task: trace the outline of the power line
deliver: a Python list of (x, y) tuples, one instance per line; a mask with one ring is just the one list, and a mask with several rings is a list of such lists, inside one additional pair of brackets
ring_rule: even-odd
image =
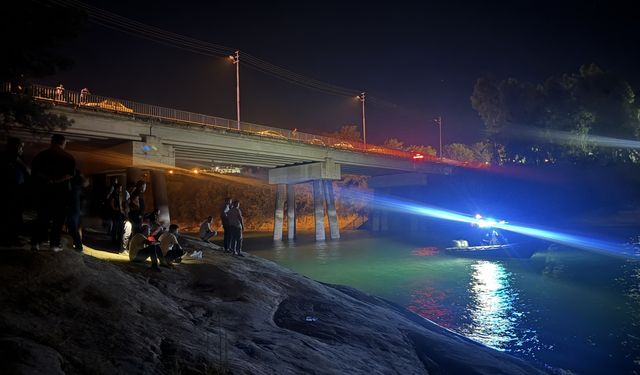
[[(91, 21), (99, 25), (135, 36), (203, 55), (225, 57), (234, 52), (235, 49), (203, 41), (153, 27), (75, 0), (50, 0), (51, 2), (62, 6), (79, 8), (87, 12)], [(243, 53), (243, 64), (248, 67), (295, 84), (324, 92), (329, 94), (345, 96), (355, 96), (358, 91), (323, 82), (288, 70), (267, 62), (249, 54)]]
[[(81, 9), (89, 15), (90, 21), (101, 26), (133, 36), (201, 55), (225, 58), (236, 51), (236, 49), (196, 39), (148, 25), (76, 0), (48, 0), (49, 2), (60, 6)], [(331, 95), (355, 98), (363, 90), (355, 90), (317, 80), (278, 66), (244, 52), (242, 52), (241, 64), (246, 67), (296, 85), (309, 89)], [(368, 102), (377, 106), (402, 112), (412, 115), (420, 114), (420, 117), (429, 117), (419, 111), (408, 109), (374, 95), (367, 96)]]

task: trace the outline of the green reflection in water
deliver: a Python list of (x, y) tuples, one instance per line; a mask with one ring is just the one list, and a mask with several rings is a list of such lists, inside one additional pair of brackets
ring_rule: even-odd
[(476, 260), (452, 257), (441, 254), (435, 248), (387, 238), (377, 238), (364, 234), (347, 234), (342, 240), (316, 243), (310, 239), (275, 243), (270, 240), (248, 242), (246, 247), (251, 253), (271, 260), (318, 281), (348, 285), (393, 301), (426, 318), (489, 346), (523, 357), (584, 374), (614, 373), (619, 374), (640, 373), (640, 263), (567, 248), (555, 247), (525, 260), (494, 261)]

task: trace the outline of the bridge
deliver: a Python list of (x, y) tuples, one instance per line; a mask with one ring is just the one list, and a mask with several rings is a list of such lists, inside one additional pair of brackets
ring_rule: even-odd
[[(29, 93), (38, 101), (52, 103), (51, 112), (64, 115), (73, 120), (73, 125), (61, 132), (77, 144), (86, 144), (91, 150), (87, 158), (95, 161), (89, 168), (94, 171), (127, 167), (127, 178), (137, 180), (142, 174), (141, 169), (150, 169), (155, 202), (163, 211), (164, 221), (169, 222), (168, 202), (163, 171), (175, 167), (200, 170), (206, 170), (216, 165), (251, 166), (269, 168), (269, 183), (277, 185), (274, 239), (282, 239), (284, 202), (294, 200), (292, 184), (313, 181), (316, 212), (316, 240), (325, 240), (324, 217), (324, 205), (327, 205), (331, 238), (339, 238), (339, 233), (331, 180), (341, 180), (343, 173), (373, 176), (370, 183), (375, 189), (426, 184), (426, 173), (451, 174), (456, 164), (424, 155), (420, 159), (413, 153), (334, 138), (289, 130), (227, 119), (91, 94), (62, 90), (52, 87), (33, 85)], [(373, 230), (384, 230), (384, 213), (375, 213)], [(295, 223), (294, 205), (288, 205), (288, 223)], [(27, 139), (34, 136), (17, 128), (15, 134)], [(288, 225), (288, 238), (295, 238), (295, 225)]]

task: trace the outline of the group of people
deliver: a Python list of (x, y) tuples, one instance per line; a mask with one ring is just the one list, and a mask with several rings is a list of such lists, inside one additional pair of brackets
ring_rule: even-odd
[[(169, 267), (174, 263), (179, 263), (186, 252), (178, 242), (179, 228), (177, 224), (171, 224), (167, 230), (160, 218), (160, 208), (155, 208), (150, 212), (145, 214), (145, 207), (144, 194), (146, 190), (146, 184), (145, 180), (139, 180), (125, 189), (116, 177), (114, 178), (105, 201), (107, 209), (108, 229), (113, 245), (117, 247), (120, 253), (127, 255), (132, 262), (143, 262), (150, 258), (152, 263), (151, 270), (160, 272), (158, 265)], [(201, 252), (195, 251), (190, 255), (194, 257), (202, 256)]]
[[(166, 267), (171, 267), (173, 263), (180, 263), (186, 252), (178, 241), (179, 229), (178, 225), (174, 224), (169, 225), (169, 230), (157, 236), (152, 235), (151, 226), (144, 224), (139, 229), (133, 236), (128, 245), (128, 255), (131, 262), (146, 262), (150, 257), (152, 264), (150, 268), (152, 271), (159, 272), (159, 264)], [(193, 256), (199, 252), (195, 252), (191, 255)]]
[(6, 185), (8, 190), (5, 196), (8, 208), (7, 214), (1, 216), (7, 221), (0, 226), (7, 231), (1, 235), (4, 243), (13, 246), (22, 246), (19, 236), (23, 228), (23, 203), (31, 198), (26, 194), (31, 191), (36, 213), (30, 240), (32, 250), (38, 250), (48, 238), (50, 249), (55, 252), (61, 251), (61, 232), (65, 223), (73, 240), (75, 250), (82, 251), (82, 241), (80, 235), (80, 194), (87, 181), (77, 168), (75, 158), (65, 150), (67, 139), (62, 135), (56, 134), (51, 137), (50, 147), (36, 155), (29, 167), (22, 157), (25, 144), (17, 137), (8, 137), (7, 146), (2, 163), (2, 174), (8, 177)]
[[(244, 256), (242, 252), (242, 244), (244, 228), (244, 223), (239, 200), (234, 200), (230, 197), (226, 197), (220, 213), (220, 218), (223, 229), (223, 246), (224, 252), (239, 256)], [(213, 216), (208, 216), (200, 226), (199, 237), (206, 242), (210, 242), (209, 238), (216, 236), (217, 232), (212, 226), (213, 220)]]
[[(67, 99), (65, 97), (65, 90), (64, 85), (61, 83), (55, 88), (54, 93), (54, 100), (63, 102), (67, 102)], [(80, 92), (80, 104), (86, 104), (88, 101), (88, 97), (90, 94), (88, 88), (84, 87)]]
[(147, 186), (145, 181), (141, 179), (134, 184), (131, 184), (126, 190), (116, 177), (114, 177), (105, 200), (106, 217), (108, 224), (108, 231), (111, 236), (113, 244), (119, 247), (120, 252), (127, 251), (129, 242), (133, 231), (139, 231), (144, 218), (148, 219), (149, 223), (152, 227), (152, 232), (156, 235), (164, 229), (159, 220), (159, 209), (156, 208), (151, 212), (145, 215), (145, 206), (144, 195)]
[[(83, 253), (83, 242), (80, 230), (83, 192), (89, 182), (76, 167), (76, 160), (66, 149), (67, 141), (63, 134), (53, 134), (49, 147), (35, 156), (30, 167), (23, 159), (24, 144), (19, 138), (9, 137), (2, 161), (2, 173), (9, 178), (6, 184), (8, 209), (5, 215), (0, 215), (3, 219), (0, 236), (3, 245), (22, 246), (19, 235), (23, 228), (23, 202), (27, 201), (26, 192), (31, 192), (36, 213), (30, 237), (31, 250), (40, 251), (48, 240), (50, 250), (54, 252), (62, 251), (61, 236), (64, 225), (73, 240), (73, 249)], [(178, 242), (179, 226), (173, 223), (166, 228), (160, 218), (160, 210), (156, 208), (146, 214), (144, 194), (148, 185), (141, 179), (125, 188), (114, 178), (104, 200), (108, 221), (108, 232), (114, 245), (120, 253), (127, 254), (132, 262), (141, 262), (150, 258), (152, 263), (151, 269), (159, 271), (158, 264), (170, 267), (172, 263), (180, 262), (186, 252)], [(242, 243), (244, 224), (239, 201), (226, 198), (220, 216), (224, 232), (224, 251), (242, 257)], [(213, 217), (209, 216), (201, 225), (200, 238), (207, 242), (218, 233), (213, 227)], [(201, 257), (203, 253), (196, 251), (191, 256)]]

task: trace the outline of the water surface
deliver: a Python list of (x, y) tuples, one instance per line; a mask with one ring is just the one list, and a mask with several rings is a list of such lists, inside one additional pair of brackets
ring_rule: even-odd
[(245, 242), (245, 249), (255, 255), (269, 259), (318, 281), (348, 285), (395, 302), (424, 317), (493, 348), (542, 364), (586, 374), (640, 374), (640, 262), (566, 247), (553, 246), (548, 249), (544, 246), (529, 260), (488, 260), (459, 258), (440, 253), (437, 248), (427, 243), (412, 243), (405, 240), (372, 236), (364, 232), (346, 232), (340, 241), (315, 242), (310, 236), (303, 236), (295, 242), (275, 242), (265, 237), (248, 238)]

